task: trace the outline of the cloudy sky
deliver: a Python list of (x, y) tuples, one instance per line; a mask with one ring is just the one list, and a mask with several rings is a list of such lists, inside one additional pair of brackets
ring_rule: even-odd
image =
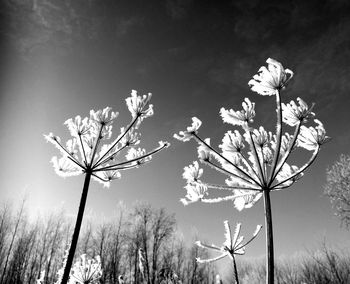
[[(173, 145), (155, 157), (151, 164), (136, 170), (127, 172), (107, 190), (96, 183), (91, 184), (87, 206), (89, 212), (108, 218), (120, 200), (131, 206), (137, 199), (149, 202), (155, 207), (165, 207), (170, 212), (176, 213), (179, 228), (188, 241), (196, 231), (205, 239), (220, 244), (223, 240), (223, 220), (243, 223), (243, 234), (250, 235), (257, 224), (264, 224), (262, 200), (251, 209), (238, 212), (230, 202), (216, 205), (196, 204), (185, 207), (178, 200), (185, 196), (185, 182), (181, 177), (184, 167), (197, 158), (196, 146), (193, 142), (183, 143), (173, 139), (172, 135), (190, 124), (191, 116), (196, 116), (204, 122), (199, 132), (202, 137), (212, 137), (212, 145), (218, 145), (229, 126), (222, 123), (219, 113), (221, 107), (239, 109), (244, 98), (248, 97), (257, 104), (255, 126), (263, 125), (273, 131), (275, 119), (274, 98), (260, 96), (250, 91), (247, 83), (269, 56), (295, 72), (295, 76), (282, 95), (284, 103), (301, 96), (308, 103), (315, 102), (316, 115), (324, 124), (332, 141), (324, 146), (316, 162), (301, 181), (288, 190), (274, 193), (272, 199), (276, 255), (286, 255), (317, 247), (319, 242), (325, 239), (335, 246), (349, 246), (349, 232), (341, 228), (328, 200), (323, 194), (327, 168), (343, 153), (349, 154), (350, 129), (349, 125), (350, 87), (350, 23), (349, 2), (345, 0), (311, 1), (206, 1), (184, 0), (150, 1), (72, 0), (64, 1), (44, 0), (14, 1), (3, 1), (0, 11), (1, 26), (0, 109), (0, 188), (1, 200), (17, 200), (26, 192), (31, 213), (42, 212), (63, 206), (68, 214), (76, 214), (84, 176), (63, 179), (57, 176), (49, 163), (52, 156), (57, 154), (56, 149), (44, 141), (42, 134), (51, 132), (68, 139), (68, 133), (63, 124), (66, 119), (78, 115), (87, 116), (90, 109), (98, 109), (110, 106), (121, 114), (114, 125), (117, 129), (128, 124), (131, 118), (124, 101), (133, 88), (141, 94), (151, 92), (156, 114), (141, 126), (143, 148), (152, 149), (161, 140), (167, 140)], [(249, 258), (265, 254), (263, 233), (246, 253)], [(205, 168), (205, 181), (222, 182), (226, 178)], [(308, 158), (303, 155), (296, 155), (296, 164), (302, 164)]]

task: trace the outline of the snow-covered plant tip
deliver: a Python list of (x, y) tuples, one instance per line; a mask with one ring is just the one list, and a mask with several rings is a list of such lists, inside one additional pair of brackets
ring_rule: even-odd
[(254, 240), (260, 231), (262, 227), (261, 225), (257, 225), (256, 229), (252, 237), (248, 241), (244, 242), (244, 237), (240, 235), (241, 223), (237, 223), (235, 230), (233, 235), (228, 221), (226, 220), (224, 221), (225, 233), (225, 241), (221, 247), (219, 247), (213, 244), (211, 245), (205, 244), (199, 241), (195, 243), (198, 246), (203, 248), (220, 252), (220, 255), (210, 259), (206, 259), (196, 258), (197, 262), (202, 263), (206, 263), (213, 262), (228, 256), (232, 259), (233, 263), (234, 270), (234, 274), (236, 283), (239, 283), (236, 263), (235, 259), (235, 255), (245, 255), (245, 247)]
[[(160, 141), (157, 148), (149, 152), (142, 148), (135, 147), (140, 143), (140, 135), (137, 130), (144, 119), (153, 115), (153, 105), (149, 103), (152, 94), (137, 96), (136, 91), (132, 91), (131, 96), (126, 99), (126, 103), (132, 116), (132, 122), (126, 127), (122, 127), (118, 136), (109, 143), (107, 141), (112, 139), (112, 125), (118, 116), (118, 112), (113, 112), (109, 106), (101, 110), (90, 110), (90, 117), (81, 118), (80, 116), (66, 120), (65, 124), (73, 138), (68, 140), (64, 146), (59, 137), (52, 134), (44, 135), (46, 140), (56, 146), (60, 151), (62, 155), (60, 158), (54, 156), (51, 161), (57, 174), (63, 177), (79, 175), (83, 173), (90, 173), (95, 180), (108, 187), (113, 179), (119, 179), (122, 171), (137, 167), (151, 161), (152, 155), (169, 146), (169, 143)], [(123, 150), (127, 151), (125, 157), (121, 154)]]
[(82, 254), (84, 255), (81, 255), (79, 260), (74, 264), (71, 270), (70, 278), (72, 283), (74, 283), (78, 282), (80, 284), (90, 284), (99, 283), (99, 279), (101, 278), (102, 274), (102, 270), (100, 257), (96, 255), (95, 259), (91, 259), (86, 256), (86, 254)]
[(52, 134), (44, 135), (46, 140), (58, 148), (61, 153), (61, 157), (53, 157), (51, 161), (57, 174), (64, 177), (85, 174), (85, 179), (76, 224), (62, 281), (63, 284), (67, 283), (69, 273), (72, 263), (81, 225), (90, 181), (91, 177), (97, 181), (108, 187), (112, 180), (119, 179), (122, 171), (136, 168), (151, 161), (152, 155), (169, 146), (169, 143), (160, 141), (158, 147), (148, 152), (144, 149), (136, 146), (140, 143), (140, 135), (138, 131), (141, 123), (144, 119), (153, 115), (153, 105), (149, 103), (152, 94), (138, 96), (136, 91), (132, 91), (131, 96), (126, 99), (126, 103), (132, 117), (131, 121), (126, 127), (122, 127), (118, 136), (112, 140), (112, 125), (118, 116), (118, 112), (112, 112), (110, 107), (95, 111), (91, 109), (89, 117), (82, 118), (78, 115), (73, 119), (69, 119), (64, 123), (67, 127), (72, 137), (64, 145), (59, 137)]
[(225, 240), (221, 248), (213, 244), (211, 245), (205, 244), (200, 241), (195, 241), (197, 246), (211, 250), (217, 251), (221, 253), (219, 256), (210, 259), (206, 259), (196, 258), (197, 262), (202, 263), (206, 263), (216, 261), (225, 257), (228, 256), (231, 258), (234, 258), (234, 255), (245, 255), (245, 247), (254, 240), (260, 231), (263, 225), (257, 225), (256, 229), (251, 239), (243, 243), (244, 237), (240, 235), (241, 223), (237, 223), (233, 235), (229, 223), (226, 219), (224, 222), (225, 232)]
[[(314, 103), (310, 106), (300, 98), (285, 104), (281, 102), (280, 92), (286, 88), (287, 84), (293, 76), (293, 72), (288, 69), (284, 69), (281, 63), (270, 58), (266, 60), (268, 67), (262, 66), (248, 83), (252, 90), (263, 96), (274, 96), (276, 100), (277, 119), (276, 124), (276, 133), (269, 132), (262, 126), (254, 129), (251, 125), (255, 117), (255, 103), (246, 97), (242, 105), (243, 109), (238, 111), (230, 109), (221, 108), (220, 113), (224, 123), (241, 127), (243, 133), (236, 129), (225, 133), (219, 150), (212, 146), (209, 138), (204, 139), (198, 133), (202, 122), (196, 117), (192, 117), (192, 125), (173, 136), (181, 141), (188, 141), (192, 139), (198, 142), (198, 158), (200, 162), (227, 176), (225, 184), (219, 185), (206, 182), (202, 180), (203, 171), (197, 161), (184, 169), (183, 177), (187, 182), (185, 188), (187, 192), (186, 198), (180, 200), (186, 205), (198, 201), (209, 203), (214, 203), (229, 200), (233, 201), (235, 206), (239, 210), (252, 207), (263, 195), (265, 200), (266, 229), (271, 239), (269, 250), (273, 261), (272, 244), (272, 225), (269, 192), (286, 188), (299, 180), (303, 175), (305, 171), (315, 160), (323, 144), (329, 140), (322, 123), (318, 119), (314, 119), (315, 115), (313, 111)], [(304, 164), (300, 166), (288, 164), (287, 161), (292, 151), (298, 146), (312, 152), (310, 159)], [(221, 196), (213, 198), (208, 196), (212, 189), (227, 192)], [(294, 134), (284, 133), (283, 121), (289, 128), (294, 127)], [(310, 121), (314, 122), (316, 126), (305, 126)], [(269, 283), (273, 283), (273, 273), (270, 278)]]
[[(84, 254), (80, 256), (80, 258), (73, 266), (70, 272), (69, 279), (67, 283), (72, 284), (97, 284), (102, 275), (102, 270), (100, 258), (99, 256), (96, 256), (95, 259), (91, 259)], [(67, 253), (64, 259), (63, 266), (58, 272), (58, 279), (54, 284), (60, 284), (62, 279), (64, 269), (66, 261)], [(37, 284), (43, 284), (46, 282), (44, 281), (45, 275), (45, 271), (43, 271), (40, 276), (41, 277), (37, 280)]]

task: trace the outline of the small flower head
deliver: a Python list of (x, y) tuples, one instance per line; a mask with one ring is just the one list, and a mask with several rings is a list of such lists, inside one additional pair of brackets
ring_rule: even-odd
[(273, 154), (270, 148), (266, 147), (265, 146), (262, 150), (263, 158), (264, 163), (268, 165), (272, 165), (271, 164), (273, 160)]
[(148, 95), (143, 95), (142, 97), (137, 95), (137, 91), (133, 90), (132, 91), (131, 96), (126, 99), (127, 106), (133, 118), (139, 117), (138, 121), (137, 122), (136, 127), (137, 129), (140, 123), (141, 123), (143, 119), (149, 117), (153, 115), (153, 105), (148, 103), (150, 101), (152, 94), (150, 93), (146, 94)]
[(134, 149), (136, 148), (130, 148), (126, 156), (126, 159), (129, 160), (136, 160), (137, 164), (140, 165), (149, 162), (152, 158), (152, 156), (148, 156), (144, 157), (146, 154), (146, 150), (142, 148)]
[(239, 211), (242, 211), (243, 209), (250, 208), (262, 197), (262, 193), (260, 192), (255, 192), (243, 190), (240, 190), (236, 192), (237, 196), (234, 200), (234, 204), (235, 208)]
[(180, 131), (179, 134), (174, 134), (174, 138), (184, 142), (188, 141), (192, 138), (194, 134), (197, 134), (198, 130), (200, 127), (202, 123), (198, 118), (194, 117), (192, 117), (192, 125), (188, 127), (186, 131)]
[[(130, 146), (134, 146), (139, 144), (140, 142), (140, 138), (141, 134), (140, 134), (134, 130), (134, 128), (131, 129), (131, 130), (126, 133), (121, 142), (122, 145)], [(123, 133), (125, 132), (125, 128), (123, 126), (121, 129), (121, 133)]]
[(242, 104), (243, 110), (239, 111), (235, 111), (231, 109), (227, 110), (223, 108), (220, 109), (220, 113), (222, 118), (224, 122), (234, 125), (239, 125), (244, 126), (248, 124), (246, 123), (253, 122), (253, 118), (255, 117), (255, 103), (253, 103), (247, 98), (245, 98), (243, 103)]
[(69, 118), (71, 119), (66, 120), (64, 124), (65, 124), (73, 137), (75, 137), (87, 134), (90, 128), (89, 120), (87, 117), (83, 119), (79, 115), (74, 118), (75, 119)]
[(183, 177), (183, 178), (187, 180), (187, 183), (198, 182), (203, 173), (203, 169), (199, 168), (199, 165), (197, 161), (194, 161), (193, 164), (194, 165), (190, 165), (184, 168)]
[(80, 260), (79, 260), (73, 265), (70, 276), (72, 280), (76, 281), (81, 284), (97, 284), (102, 275), (101, 261), (99, 256), (96, 256), (95, 259), (90, 259), (84, 254), (80, 256)]
[[(254, 129), (253, 132), (253, 142), (261, 148), (267, 147), (271, 139), (273, 133), (265, 131), (264, 127), (260, 126), (259, 129)], [(248, 135), (248, 133), (245, 133), (245, 135)], [(248, 140), (248, 138), (245, 139)]]
[(284, 89), (288, 81), (293, 77), (293, 73), (291, 70), (283, 68), (282, 64), (275, 60), (270, 58), (268, 58), (266, 62), (268, 63), (268, 67), (263, 66), (259, 69), (258, 74), (254, 75), (252, 79), (248, 83), (252, 91), (256, 92), (261, 95), (275, 95), (276, 90)]
[(298, 137), (298, 146), (302, 147), (308, 150), (312, 151), (319, 146), (329, 141), (330, 137), (326, 136), (326, 132), (323, 125), (318, 119), (314, 119), (314, 123), (315, 121), (317, 125), (316, 127), (309, 127), (301, 126), (300, 131), (300, 133)]
[(113, 120), (118, 117), (118, 112), (111, 112), (111, 107), (107, 107), (102, 110), (96, 110), (98, 111), (90, 110), (90, 120), (98, 124), (103, 125), (107, 125), (105, 126), (112, 124)]
[(62, 177), (76, 176), (81, 174), (82, 172), (82, 170), (68, 158), (64, 156), (60, 158), (56, 157), (58, 156), (53, 156), (55, 157), (52, 157), (51, 162), (57, 175), (61, 176)]
[(225, 233), (225, 240), (222, 247), (219, 247), (215, 245), (208, 245), (198, 241), (195, 244), (200, 247), (221, 252), (221, 255), (211, 259), (205, 259), (197, 258), (197, 262), (202, 263), (207, 263), (215, 261), (223, 258), (227, 256), (234, 259), (234, 255), (241, 255), (245, 254), (245, 247), (251, 242), (255, 239), (262, 227), (261, 225), (258, 225), (251, 239), (244, 243), (243, 244), (244, 237), (240, 235), (241, 225), (242, 224), (238, 223), (235, 228), (234, 234), (232, 234), (230, 226), (227, 220), (224, 221)]
[(207, 187), (206, 185), (199, 182), (192, 182), (194, 183), (189, 183), (184, 187), (187, 191), (186, 198), (180, 199), (181, 202), (185, 205), (199, 201), (206, 195), (207, 195)]
[(222, 144), (218, 146), (222, 149), (223, 153), (227, 152), (228, 153), (240, 153), (245, 146), (244, 143), (242, 136), (239, 132), (240, 131), (235, 130), (234, 132), (229, 131), (227, 132), (222, 140)]
[(286, 104), (282, 103), (283, 117), (283, 122), (291, 126), (295, 126), (298, 122), (306, 122), (311, 118), (315, 117), (315, 113), (311, 111), (313, 110), (314, 104), (309, 108), (307, 104), (300, 98), (298, 96), (297, 100), (299, 104), (298, 106), (293, 100), (290, 103)]

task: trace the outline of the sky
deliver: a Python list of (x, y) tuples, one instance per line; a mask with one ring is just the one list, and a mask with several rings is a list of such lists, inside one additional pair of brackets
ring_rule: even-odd
[[(350, 6), (347, 0), (303, 1), (216, 1), (182, 0), (147, 1), (77, 0), (58, 1), (48, 0), (14, 0), (1, 3), (0, 90), (0, 193), (2, 201), (11, 200), (18, 201), (27, 194), (30, 213), (34, 215), (62, 207), (72, 216), (77, 212), (84, 176), (63, 179), (56, 175), (49, 161), (58, 151), (45, 141), (42, 134), (52, 132), (65, 140), (69, 137), (63, 121), (77, 115), (88, 116), (90, 109), (99, 109), (109, 106), (120, 113), (114, 125), (115, 129), (127, 125), (131, 118), (124, 101), (134, 89), (140, 94), (151, 92), (155, 115), (144, 122), (141, 128), (142, 138), (141, 146), (150, 150), (157, 146), (159, 140), (168, 140), (172, 146), (155, 156), (152, 162), (141, 168), (123, 173), (121, 180), (114, 181), (108, 190), (95, 182), (91, 184), (87, 204), (87, 211), (108, 219), (121, 201), (130, 207), (137, 200), (149, 202), (154, 208), (164, 207), (177, 218), (179, 230), (185, 239), (192, 243), (194, 234), (219, 245), (224, 241), (223, 221), (242, 222), (242, 234), (248, 236), (252, 234), (257, 224), (264, 224), (263, 205), (262, 199), (252, 208), (238, 212), (231, 202), (212, 205), (197, 203), (185, 207), (179, 200), (185, 196), (183, 168), (197, 159), (196, 145), (193, 141), (185, 143), (173, 139), (173, 134), (190, 125), (191, 117), (196, 116), (203, 122), (199, 135), (212, 138), (212, 145), (219, 145), (226, 131), (235, 129), (222, 122), (219, 113), (221, 107), (239, 110), (245, 96), (256, 103), (256, 116), (254, 126), (264, 125), (268, 130), (275, 130), (275, 98), (261, 96), (250, 91), (247, 83), (270, 56), (294, 71), (295, 75), (282, 95), (282, 101), (286, 103), (299, 97), (309, 103), (315, 102), (316, 117), (323, 122), (331, 141), (323, 147), (315, 163), (293, 188), (271, 194), (276, 256), (289, 255), (317, 247), (324, 239), (333, 246), (341, 248), (350, 246), (349, 233), (334, 215), (330, 202), (323, 194), (323, 187), (326, 181), (326, 169), (336, 161), (341, 153), (349, 154), (350, 129), (349, 125), (350, 53)], [(265, 254), (264, 236), (262, 232), (247, 251), (246, 257), (259, 257)], [(225, 177), (203, 165), (205, 181), (223, 183)], [(302, 151), (294, 157), (297, 164), (302, 165), (308, 158)]]

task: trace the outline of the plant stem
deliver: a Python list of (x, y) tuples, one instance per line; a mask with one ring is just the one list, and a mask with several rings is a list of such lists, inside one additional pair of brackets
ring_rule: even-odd
[(70, 272), (74, 257), (75, 252), (77, 245), (80, 230), (83, 218), (84, 211), (86, 203), (89, 186), (90, 181), (92, 172), (88, 171), (87, 171), (85, 175), (85, 177), (83, 189), (82, 193), (78, 212), (75, 226), (69, 251), (63, 276), (61, 282), (61, 284), (67, 284), (69, 277)]
[(239, 280), (238, 275), (237, 267), (234, 255), (232, 255), (233, 265), (234, 271), (234, 275), (236, 284), (239, 284)]
[(266, 246), (266, 252), (267, 250), (266, 261), (267, 266), (266, 269), (266, 284), (274, 284), (274, 255), (273, 238), (272, 217), (271, 208), (270, 195), (270, 191), (267, 187), (264, 190), (264, 204), (265, 214)]

